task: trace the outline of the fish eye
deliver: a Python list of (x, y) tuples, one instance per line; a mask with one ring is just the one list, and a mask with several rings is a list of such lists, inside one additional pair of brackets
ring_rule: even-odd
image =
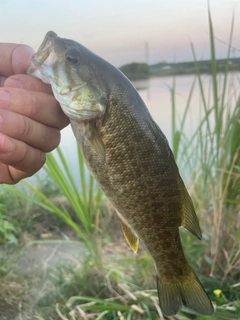
[(81, 54), (80, 54), (79, 50), (75, 48), (73, 48), (69, 49), (66, 53), (66, 60), (72, 64), (77, 65), (79, 63)]

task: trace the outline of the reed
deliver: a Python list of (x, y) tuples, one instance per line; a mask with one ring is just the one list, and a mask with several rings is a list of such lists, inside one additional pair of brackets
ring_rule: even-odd
[(82, 155), (78, 148), (78, 162), (80, 187), (78, 187), (74, 179), (75, 173), (72, 173), (60, 146), (57, 149), (58, 161), (51, 153), (47, 154), (47, 159), (45, 167), (44, 167), (47, 174), (56, 184), (61, 192), (67, 199), (75, 216), (71, 216), (64, 207), (60, 208), (54, 204), (54, 202), (46, 196), (36, 187), (25, 180), (25, 184), (28, 186), (35, 196), (33, 201), (51, 213), (55, 214), (73, 229), (73, 230), (85, 244), (89, 251), (93, 253), (100, 262), (99, 242), (98, 244), (99, 238), (98, 236), (99, 230), (100, 210), (102, 198), (102, 193), (100, 189), (96, 184), (91, 175), (86, 172)]
[[(239, 222), (240, 204), (240, 146), (239, 142), (240, 132), (240, 101), (236, 92), (240, 91), (229, 84), (229, 74), (228, 70), (234, 26), (234, 16), (231, 26), (225, 70), (224, 74), (218, 74), (217, 69), (215, 47), (214, 33), (210, 11), (208, 12), (211, 55), (211, 82), (208, 89), (205, 89), (204, 78), (198, 70), (198, 64), (193, 43), (191, 46), (197, 71), (196, 78), (200, 92), (200, 102), (202, 113), (197, 116), (201, 119), (194, 133), (189, 138), (184, 132), (185, 116), (190, 108), (192, 92), (195, 84), (194, 80), (185, 109), (184, 117), (177, 124), (177, 107), (174, 103), (172, 107), (174, 118), (172, 122), (173, 140), (173, 150), (179, 165), (190, 173), (189, 188), (198, 214), (203, 232), (205, 250), (200, 250), (198, 256), (200, 260), (203, 274), (221, 279), (220, 286), (228, 276), (233, 277), (239, 277), (240, 252), (239, 248), (240, 242), (240, 226)], [(175, 86), (170, 95), (175, 95)], [(185, 233), (183, 242), (187, 243)]]

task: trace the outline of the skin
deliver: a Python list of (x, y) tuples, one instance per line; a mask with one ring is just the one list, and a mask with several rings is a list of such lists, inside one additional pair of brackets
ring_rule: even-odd
[(32, 48), (24, 45), (4, 43), (0, 43), (0, 183), (14, 184), (25, 178), (34, 174), (44, 165), (46, 158), (46, 152), (50, 152), (57, 147), (60, 141), (60, 130), (67, 126), (69, 122), (68, 118), (64, 114), (52, 94), (51, 86), (45, 84), (40, 80), (32, 77), (25, 74), (30, 64), (30, 58), (34, 52)]

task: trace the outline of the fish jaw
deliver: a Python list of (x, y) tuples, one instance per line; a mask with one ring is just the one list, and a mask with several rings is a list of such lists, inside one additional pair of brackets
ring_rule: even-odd
[(54, 51), (53, 40), (53, 38), (57, 36), (54, 32), (50, 31), (46, 34), (46, 35), (43, 41), (43, 42), (36, 53), (32, 55), (31, 60), (31, 64), (27, 72), (28, 74), (40, 79), (45, 83), (50, 84), (51, 84), (51, 86), (55, 85), (55, 81), (56, 81), (51, 73), (51, 66), (53, 66), (57, 61), (57, 57)]
[[(45, 83), (51, 85), (54, 96), (58, 101), (64, 113), (72, 120), (88, 120), (101, 117), (105, 112), (107, 101), (106, 93), (94, 87), (79, 77), (75, 77), (73, 66), (67, 64), (66, 57), (66, 52), (70, 49), (61, 44), (63, 39), (58, 37), (56, 33), (49, 31), (46, 35), (43, 42), (36, 53), (32, 57), (30, 66), (27, 73), (30, 75), (40, 79)], [(65, 76), (67, 72), (71, 73), (69, 77)]]

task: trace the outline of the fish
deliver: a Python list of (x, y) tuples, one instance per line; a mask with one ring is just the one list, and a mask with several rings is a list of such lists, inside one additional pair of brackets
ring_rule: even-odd
[(212, 315), (214, 311), (211, 301), (193, 270), (189, 265), (185, 257), (180, 240), (179, 228), (183, 227), (200, 239), (202, 235), (197, 216), (190, 196), (181, 177), (171, 149), (165, 136), (150, 114), (145, 104), (131, 82), (115, 67), (76, 41), (59, 37), (55, 32), (49, 30), (37, 52), (33, 55), (28, 73), (51, 85), (54, 96), (58, 101), (63, 111), (69, 118), (73, 131), (82, 153), (85, 162), (90, 172), (115, 209), (121, 224), (124, 236), (134, 252), (138, 251), (139, 241), (143, 244), (153, 259), (156, 267), (157, 287), (160, 307), (164, 315), (168, 316), (175, 315), (183, 305), (202, 315)]

